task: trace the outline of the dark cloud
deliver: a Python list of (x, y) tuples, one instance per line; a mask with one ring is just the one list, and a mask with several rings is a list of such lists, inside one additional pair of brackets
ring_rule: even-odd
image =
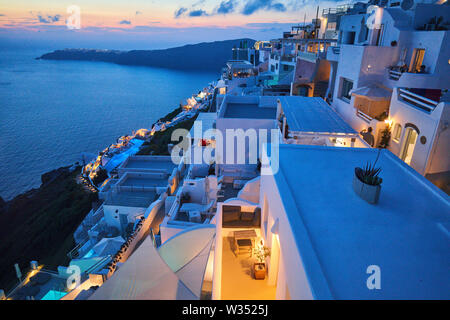
[(127, 20), (123, 20), (119, 22), (119, 24), (124, 25), (131, 25), (131, 21)]
[(193, 10), (189, 12), (189, 16), (191, 17), (195, 17), (206, 16), (208, 15), (206, 11), (200, 9), (198, 10)]
[(61, 17), (62, 16), (58, 14), (53, 16), (49, 15), (44, 15), (38, 14), (37, 17), (40, 23), (44, 23), (49, 24), (60, 21)]
[(184, 7), (181, 7), (175, 11), (174, 16), (176, 18), (178, 18), (188, 11), (188, 9)]
[(286, 8), (284, 4), (275, 2), (272, 0), (251, 0), (246, 3), (242, 11), (242, 14), (247, 15), (251, 15), (258, 11), (263, 10), (270, 10), (282, 12), (286, 11)]
[(223, 14), (225, 15), (234, 12), (236, 5), (236, 0), (230, 0), (226, 1), (223, 1), (221, 2), (217, 11), (218, 14)]
[(288, 10), (288, 8), (293, 10), (303, 4), (309, 2), (313, 2), (318, 0), (288, 0), (285, 5), (281, 0), (248, 0), (244, 1), (236, 0), (221, 0), (219, 5), (215, 9), (208, 12), (201, 8), (198, 8), (206, 1), (200, 0), (188, 7), (181, 7), (175, 11), (174, 18), (178, 18), (182, 16), (193, 17), (223, 15), (225, 15), (233, 13), (240, 9), (237, 7), (243, 7), (240, 11), (241, 14), (249, 16), (259, 11), (271, 11), (284, 12)]

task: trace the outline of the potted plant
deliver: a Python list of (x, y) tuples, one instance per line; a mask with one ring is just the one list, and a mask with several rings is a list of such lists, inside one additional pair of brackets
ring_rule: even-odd
[(255, 279), (260, 280), (264, 280), (266, 275), (266, 266), (265, 261), (266, 257), (270, 256), (270, 249), (267, 247), (265, 247), (263, 241), (261, 240), (254, 250), (254, 254), (257, 260), (258, 261), (254, 263), (253, 268), (254, 275)]
[(376, 161), (372, 164), (368, 162), (364, 168), (355, 167), (355, 174), (353, 180), (353, 188), (356, 194), (361, 198), (371, 204), (377, 204), (380, 196), (382, 179), (379, 175), (381, 171), (381, 168), (376, 168), (376, 164), (378, 160), (381, 151), (380, 149)]

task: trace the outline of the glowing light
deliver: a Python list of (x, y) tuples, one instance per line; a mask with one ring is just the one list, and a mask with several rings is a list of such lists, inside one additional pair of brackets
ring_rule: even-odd
[(35, 275), (40, 272), (40, 271), (43, 267), (43, 265), (41, 265), (37, 267), (37, 269), (30, 271), (27, 275), (23, 283), (23, 287), (24, 286), (29, 283), (31, 278)]

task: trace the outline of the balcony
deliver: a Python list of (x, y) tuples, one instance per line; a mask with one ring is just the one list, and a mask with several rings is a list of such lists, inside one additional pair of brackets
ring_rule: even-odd
[(342, 15), (346, 13), (351, 9), (353, 8), (353, 5), (351, 4), (348, 4), (344, 5), (340, 5), (336, 7), (332, 8), (326, 8), (322, 10), (322, 16), (325, 17), (329, 16), (330, 15)]
[(389, 72), (389, 79), (393, 80), (398, 81), (402, 75), (402, 72), (390, 69), (388, 72)]
[(286, 56), (282, 56), (281, 59), (282, 62), (288, 62), (295, 63), (296, 61), (296, 55), (284, 55)]
[(354, 106), (356, 109), (356, 115), (367, 123), (371, 123), (374, 119), (380, 121), (384, 120), (384, 117), (389, 113), (389, 109), (391, 97), (392, 93), (391, 90), (378, 84), (373, 84), (368, 86), (359, 88), (352, 90), (351, 94), (354, 98)]
[[(268, 279), (262, 280), (255, 280), (252, 275), (252, 269), (253, 263), (257, 261), (254, 256), (250, 256), (247, 254), (242, 254), (236, 255), (234, 248), (234, 242), (232, 237), (224, 237), (223, 241), (222, 262), (221, 299), (226, 300), (230, 299), (235, 300), (272, 300), (276, 298), (276, 287), (268, 285)], [(259, 229), (257, 229), (258, 233), (259, 235)]]
[(297, 56), (301, 59), (310, 62), (315, 63), (316, 61), (319, 56), (317, 53), (311, 52), (305, 52), (299, 51)]
[(370, 124), (374, 118), (368, 115), (359, 109), (357, 109), (356, 112), (357, 117), (358, 117), (367, 123)]
[(391, 86), (396, 87), (422, 88), (442, 88), (442, 80), (443, 76), (439, 76), (439, 74), (429, 73), (417, 73), (407, 72), (397, 67), (386, 68), (385, 79), (391, 83)]
[[(441, 90), (437, 89), (416, 89), (398, 88), (398, 99), (406, 103), (415, 107), (424, 112), (429, 113), (433, 112), (436, 107), (439, 103), (441, 95)], [(422, 91), (429, 97), (425, 97), (418, 93)]]
[(280, 60), (280, 55), (276, 53), (271, 53), (270, 58), (270, 59), (275, 60)]

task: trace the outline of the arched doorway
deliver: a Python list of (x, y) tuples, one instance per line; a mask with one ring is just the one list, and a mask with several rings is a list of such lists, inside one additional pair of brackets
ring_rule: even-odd
[(412, 127), (407, 127), (405, 131), (404, 138), (403, 148), (401, 154), (401, 159), (410, 166), (417, 140), (419, 134), (417, 130)]

